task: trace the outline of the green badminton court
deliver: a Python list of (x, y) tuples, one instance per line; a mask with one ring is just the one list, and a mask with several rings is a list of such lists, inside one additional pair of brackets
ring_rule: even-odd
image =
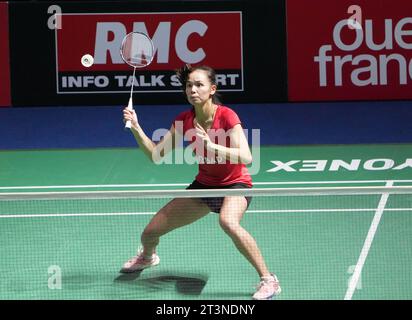
[[(201, 300), (206, 299), (249, 300), (259, 280), (255, 271), (237, 251), (231, 241), (220, 228), (217, 214), (210, 214), (195, 223), (168, 234), (162, 238), (158, 251), (161, 261), (159, 266), (139, 273), (124, 275), (119, 273), (122, 264), (137, 251), (140, 233), (165, 200), (159, 199), (125, 202), (107, 199), (95, 200), (0, 201), (0, 224), (1, 260), (0, 299), (74, 299)], [(254, 198), (242, 224), (255, 237), (269, 267), (278, 275), (283, 291), (277, 300), (412, 299), (412, 211), (412, 197), (408, 195), (358, 195), (345, 196), (318, 195), (314, 196)], [(192, 181), (197, 171), (196, 165), (179, 164), (158, 166), (149, 162), (138, 149), (118, 149), (34, 150), (0, 152), (0, 193), (118, 190), (181, 190)], [(380, 186), (412, 186), (412, 167), (411, 144), (382, 144), (375, 145), (273, 146), (254, 150), (254, 188), (266, 188)], [(352, 277), (358, 272), (356, 282)]]

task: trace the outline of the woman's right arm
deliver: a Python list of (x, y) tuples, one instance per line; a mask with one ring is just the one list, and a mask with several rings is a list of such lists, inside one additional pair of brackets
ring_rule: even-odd
[(158, 162), (168, 153), (174, 148), (174, 144), (175, 130), (173, 125), (171, 128), (157, 144), (150, 139), (144, 132), (139, 123), (135, 111), (125, 108), (123, 111), (124, 120), (125, 122), (129, 120), (131, 121), (131, 130), (139, 146), (150, 160), (153, 162)]

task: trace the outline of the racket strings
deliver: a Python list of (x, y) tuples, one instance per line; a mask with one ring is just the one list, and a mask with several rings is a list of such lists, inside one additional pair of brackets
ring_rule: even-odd
[(121, 55), (124, 61), (128, 64), (134, 67), (143, 67), (147, 66), (152, 62), (154, 55), (154, 49), (152, 41), (144, 34), (137, 32), (132, 32), (125, 36), (122, 43), (121, 50)]

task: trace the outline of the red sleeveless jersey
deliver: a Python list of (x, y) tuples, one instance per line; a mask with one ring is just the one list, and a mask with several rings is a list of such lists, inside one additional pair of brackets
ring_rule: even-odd
[[(199, 164), (199, 172), (195, 179), (204, 185), (215, 186), (224, 186), (236, 183), (243, 183), (251, 187), (252, 185), (252, 179), (245, 165), (243, 164), (230, 163), (231, 160), (223, 159), (216, 154), (207, 151), (203, 146), (199, 147), (199, 141), (196, 142), (195, 129), (193, 122), (195, 117), (195, 112), (193, 108), (179, 114), (174, 121), (174, 126), (178, 133), (184, 135), (185, 140), (190, 142), (196, 157)], [(225, 133), (236, 125), (241, 123), (240, 119), (234, 111), (227, 107), (218, 105), (216, 110), (212, 125), (208, 132), (211, 141), (225, 146), (230, 148), (230, 141), (228, 137)]]

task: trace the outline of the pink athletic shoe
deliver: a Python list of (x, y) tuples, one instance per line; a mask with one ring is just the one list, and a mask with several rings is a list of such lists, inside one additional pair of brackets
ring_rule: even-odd
[(277, 275), (271, 274), (271, 277), (268, 279), (262, 279), (257, 288), (257, 290), (253, 296), (254, 301), (255, 300), (268, 300), (272, 298), (273, 296), (278, 295), (281, 293), (281, 288), (279, 284), (279, 282), (276, 276)]
[(122, 273), (130, 273), (138, 271), (158, 265), (160, 263), (160, 259), (158, 255), (156, 253), (152, 255), (152, 257), (148, 259), (143, 256), (143, 250), (140, 249), (137, 255), (133, 257), (125, 263), (120, 271)]

